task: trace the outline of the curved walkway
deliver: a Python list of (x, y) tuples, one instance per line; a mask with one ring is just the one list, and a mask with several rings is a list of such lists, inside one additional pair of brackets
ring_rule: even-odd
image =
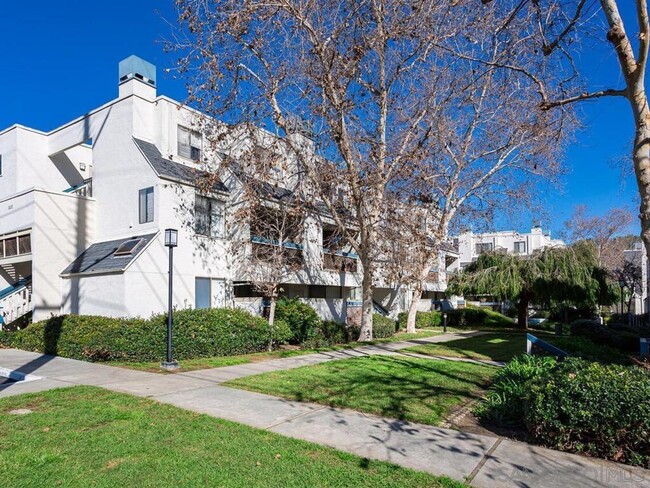
[[(412, 345), (414, 341), (404, 341), (409, 344), (394, 343), (237, 366), (169, 375), (142, 372), (10, 349), (0, 350), (0, 367), (40, 376), (40, 380), (0, 385), (0, 397), (76, 385), (95, 385), (115, 391), (146, 397), (193, 411), (238, 422), (289, 436), (322, 444), (369, 458), (388, 461), (399, 465), (467, 481), (475, 487), (618, 487), (623, 486), (650, 487), (650, 471), (551, 450), (490, 436), (479, 435), (380, 417), (349, 410), (291, 401), (267, 395), (223, 387), (218, 383), (239, 377), (368, 354), (392, 354)], [(458, 339), (457, 333), (425, 339), (417, 339), (417, 343)]]

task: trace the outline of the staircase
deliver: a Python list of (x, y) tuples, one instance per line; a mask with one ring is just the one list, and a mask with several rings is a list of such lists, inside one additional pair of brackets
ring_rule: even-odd
[(375, 312), (381, 315), (385, 316), (389, 316), (389, 311), (385, 309), (382, 305), (377, 302), (373, 300), (373, 307)]
[(0, 331), (4, 328), (28, 314), (32, 312), (31, 276), (20, 280), (14, 284), (0, 291)]

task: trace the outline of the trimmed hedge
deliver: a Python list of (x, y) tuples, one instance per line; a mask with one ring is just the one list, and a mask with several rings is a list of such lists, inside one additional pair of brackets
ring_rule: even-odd
[[(441, 313), (436, 311), (426, 312), (421, 312), (417, 311), (416, 316), (415, 325), (417, 329), (436, 327), (442, 325), (442, 317)], [(408, 312), (403, 312), (398, 314), (398, 320), (399, 328), (404, 329), (406, 328), (408, 316)]]
[(616, 365), (605, 365), (573, 358), (562, 362), (532, 382), (524, 418), (524, 422), (536, 441), (546, 446), (570, 452), (577, 452), (625, 463), (650, 468), (650, 375), (641, 368)]
[(550, 357), (525, 356), (517, 356), (497, 374), (483, 404), (477, 408), (477, 414), (483, 419), (501, 424), (525, 426), (535, 441), (542, 445), (565, 451), (582, 453), (629, 464), (650, 468), (650, 374), (639, 367), (593, 362), (578, 358), (569, 358), (560, 362)]
[(393, 319), (374, 312), (373, 317), (373, 338), (377, 339), (390, 337), (394, 335), (396, 331), (396, 321)]
[(468, 308), (456, 309), (446, 312), (448, 316), (448, 326), (462, 328), (475, 326), (498, 327), (514, 327), (513, 320), (497, 312), (485, 308), (467, 307)]
[(580, 319), (570, 323), (570, 332), (571, 336), (583, 337), (588, 339), (599, 345), (614, 347), (622, 351), (630, 352), (638, 354), (640, 350), (639, 336), (639, 332), (632, 332), (629, 330), (619, 330), (605, 326), (596, 321), (585, 319)]
[[(65, 315), (34, 323), (18, 332), (0, 332), (0, 345), (82, 360), (95, 361), (118, 360), (134, 362), (156, 361), (164, 358), (166, 345), (166, 315), (160, 314), (147, 319), (124, 319), (95, 316)], [(265, 351), (271, 347), (287, 341), (291, 335), (288, 325), (280, 319), (271, 328), (266, 320), (239, 309), (193, 309), (174, 311), (173, 346), (173, 357), (179, 360), (206, 357), (242, 354)]]

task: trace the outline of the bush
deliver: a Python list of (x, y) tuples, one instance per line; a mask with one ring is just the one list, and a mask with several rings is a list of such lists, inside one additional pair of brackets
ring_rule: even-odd
[[(429, 312), (417, 312), (416, 317), (415, 324), (417, 329), (436, 327), (441, 326), (442, 322), (442, 316), (440, 312), (434, 311)], [(407, 312), (403, 312), (398, 314), (398, 323), (400, 329), (405, 329), (407, 324), (408, 314)]]
[(357, 339), (359, 334), (359, 328), (355, 326), (351, 326), (333, 321), (322, 321), (316, 328), (312, 329), (312, 333), (308, 339), (301, 344), (306, 348), (316, 348), (329, 347), (338, 344), (346, 343)]
[(524, 420), (527, 427), (537, 442), (546, 446), (566, 451), (581, 453), (650, 468), (650, 375), (640, 368), (615, 365), (607, 365), (571, 358), (544, 372), (536, 379), (529, 383), (531, 390), (526, 404)]
[(577, 336), (573, 337), (554, 337), (549, 340), (552, 344), (572, 355), (588, 360), (600, 362), (608, 364), (610, 363), (619, 364), (631, 364), (630, 358), (619, 350), (608, 346), (597, 344), (584, 337)]
[(294, 344), (301, 344), (318, 334), (317, 330), (321, 323), (321, 320), (314, 309), (309, 305), (303, 302), (298, 298), (281, 298), (276, 302), (275, 318), (286, 322), (289, 326), (293, 333), (290, 342)]
[(571, 323), (570, 328), (570, 334), (574, 336), (587, 338), (597, 344), (607, 346), (614, 347), (620, 350), (639, 354), (639, 333), (631, 331), (628, 329), (620, 329), (612, 328), (602, 325), (597, 321), (581, 319)]
[(541, 356), (521, 355), (515, 357), (503, 368), (496, 373), (492, 385), (486, 395), (486, 399), (476, 410), (477, 415), (483, 419), (502, 424), (515, 425), (523, 425), (524, 417), (525, 402), (530, 390), (529, 382), (537, 378), (545, 372), (553, 368), (556, 364), (556, 359), (548, 356)]
[(448, 318), (448, 325), (454, 327), (460, 328), (477, 326), (494, 327), (513, 327), (513, 320), (497, 312), (484, 308), (466, 307), (468, 308), (457, 309), (451, 310), (447, 312)]
[(396, 321), (393, 319), (374, 312), (373, 317), (373, 338), (377, 339), (390, 337), (394, 335), (396, 331)]
[[(0, 343), (6, 346), (76, 359), (94, 361), (119, 360), (136, 362), (155, 361), (164, 358), (166, 349), (166, 315), (160, 314), (147, 319), (124, 319), (93, 316), (63, 315), (35, 323), (20, 331), (0, 334)], [(286, 341), (291, 334), (287, 323), (279, 319), (272, 329), (266, 320), (239, 309), (193, 309), (174, 311), (173, 354), (175, 359), (181, 360), (194, 358), (243, 354), (264, 351), (273, 346)]]

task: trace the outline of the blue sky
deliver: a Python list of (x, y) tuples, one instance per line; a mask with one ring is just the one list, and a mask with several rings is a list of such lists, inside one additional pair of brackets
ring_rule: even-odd
[[(132, 53), (158, 65), (158, 92), (182, 101), (185, 96), (184, 83), (164, 73), (163, 69), (173, 64), (173, 57), (163, 52), (161, 40), (169, 35), (170, 28), (166, 21), (176, 22), (171, 0), (115, 0), (108, 2), (26, 0), (3, 3), (3, 26), (0, 30), (0, 43), (3, 47), (2, 72), (0, 79), (0, 129), (18, 123), (43, 130), (50, 130), (117, 96), (117, 63)], [(621, 171), (611, 163), (629, 155), (633, 129), (630, 109), (624, 99), (604, 99), (582, 104), (584, 128), (567, 151), (566, 164), (569, 172), (562, 180), (562, 189), (544, 194), (548, 215), (542, 219), (543, 226), (557, 234), (577, 204), (585, 204), (594, 213), (604, 213), (612, 207), (624, 205), (636, 208), (636, 186), (633, 177), (621, 178)], [(591, 76), (595, 86), (618, 85), (618, 68), (613, 53), (592, 51), (578, 62)], [(498, 227), (514, 226), (524, 231), (535, 217), (523, 212), (516, 221), (496, 223)], [(638, 233), (638, 224), (631, 231)]]

